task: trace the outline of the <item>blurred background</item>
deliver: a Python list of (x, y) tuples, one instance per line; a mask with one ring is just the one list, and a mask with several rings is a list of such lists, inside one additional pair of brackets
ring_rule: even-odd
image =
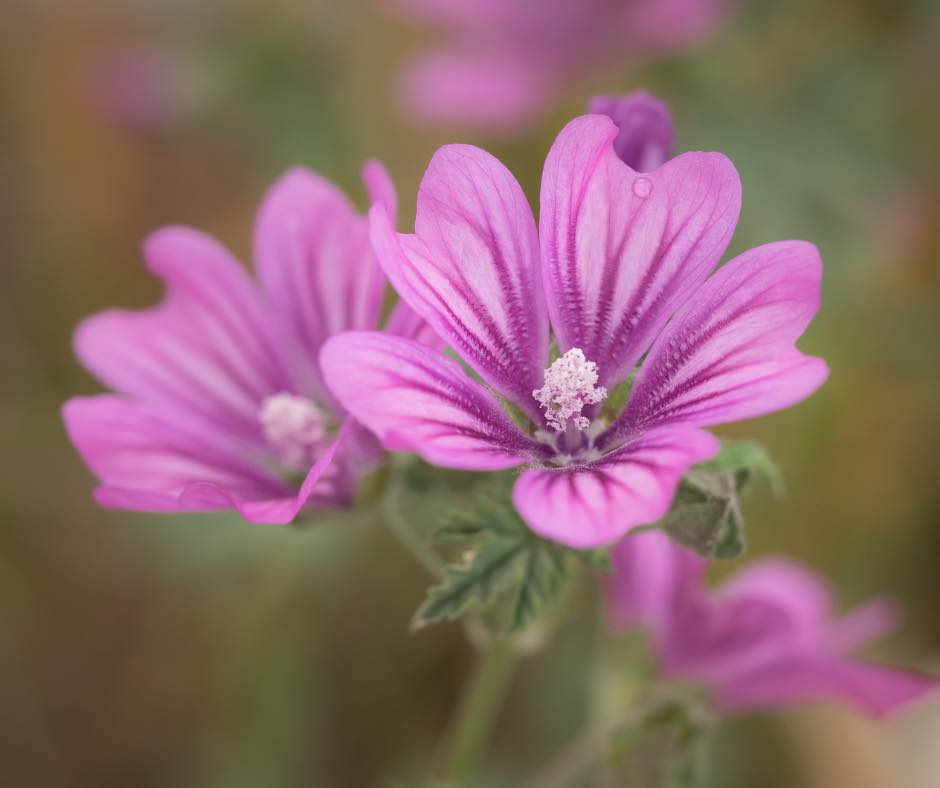
[[(940, 5), (930, 0), (740, 0), (707, 37), (667, 56), (606, 68), (573, 81), (541, 115), (510, 138), (479, 130), (419, 125), (395, 98), (395, 73), (436, 33), (364, 0), (82, 0), (6, 0), (0, 24), (0, 237), (4, 254), (0, 300), (0, 457), (0, 757), (7, 786), (71, 786), (404, 786), (427, 765), (471, 658), (459, 627), (438, 627), (410, 636), (407, 625), (427, 583), (420, 569), (370, 517), (331, 517), (311, 528), (249, 527), (233, 516), (157, 516), (98, 510), (90, 499), (94, 481), (66, 439), (58, 412), (66, 397), (100, 390), (71, 355), (70, 334), (78, 319), (111, 305), (144, 306), (161, 298), (160, 287), (143, 270), (138, 245), (148, 231), (166, 223), (186, 223), (213, 233), (248, 262), (254, 208), (267, 185), (289, 164), (306, 164), (336, 181), (364, 206), (357, 170), (365, 157), (381, 157), (397, 181), (406, 225), (413, 217), (415, 189), (432, 151), (450, 140), (482, 144), (506, 162), (532, 198), (553, 136), (593, 93), (648, 89), (672, 103), (680, 149), (719, 149), (735, 161), (744, 183), (744, 209), (731, 252), (771, 240), (802, 237), (820, 245), (825, 263), (824, 306), (801, 346), (829, 360), (833, 377), (819, 394), (797, 407), (734, 430), (763, 440), (785, 472), (789, 494), (782, 502), (759, 490), (745, 501), (752, 555), (787, 551), (828, 573), (845, 604), (888, 592), (909, 611), (903, 630), (873, 655), (913, 667), (940, 670), (940, 351), (940, 90)], [(833, 705), (728, 721), (719, 730), (712, 781), (715, 788), (851, 785), (860, 788), (928, 788), (940, 784), (940, 698), (877, 726)], [(513, 786), (575, 734), (585, 717), (586, 664), (596, 643), (597, 620), (585, 615), (519, 668), (480, 786)]]

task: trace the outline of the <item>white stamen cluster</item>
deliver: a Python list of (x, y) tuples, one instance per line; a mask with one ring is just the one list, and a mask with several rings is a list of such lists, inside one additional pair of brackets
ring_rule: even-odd
[(533, 396), (545, 410), (547, 422), (558, 432), (565, 431), (569, 419), (573, 417), (575, 426), (583, 432), (591, 425), (589, 419), (580, 415), (584, 406), (599, 403), (608, 396), (607, 388), (595, 386), (598, 379), (597, 366), (595, 362), (588, 361), (580, 348), (572, 348), (552, 363), (551, 367), (545, 371), (543, 388), (533, 390)]
[(323, 413), (311, 400), (284, 392), (265, 398), (258, 415), (264, 438), (282, 464), (292, 470), (303, 470), (313, 460), (315, 452), (326, 436), (326, 421)]

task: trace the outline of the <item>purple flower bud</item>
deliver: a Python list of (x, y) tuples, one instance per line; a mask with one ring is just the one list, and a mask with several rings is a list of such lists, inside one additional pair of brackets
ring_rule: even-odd
[(618, 157), (637, 172), (648, 172), (656, 169), (671, 157), (674, 149), (674, 131), (669, 108), (665, 103), (643, 91), (617, 96), (596, 96), (588, 102), (588, 113), (606, 115), (612, 119), (621, 132), (614, 142), (614, 149)]

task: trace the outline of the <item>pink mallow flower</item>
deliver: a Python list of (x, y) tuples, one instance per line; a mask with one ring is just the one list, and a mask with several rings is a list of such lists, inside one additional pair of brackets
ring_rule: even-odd
[[(634, 526), (655, 521), (669, 509), (679, 478), (694, 464), (715, 454), (719, 443), (701, 427), (758, 416), (799, 402), (824, 382), (827, 366), (793, 347), (819, 306), (821, 265), (816, 247), (801, 241), (778, 242), (748, 251), (715, 271), (734, 230), (741, 204), (739, 177), (729, 160), (717, 153), (686, 153), (643, 175), (619, 159), (614, 144), (621, 132), (608, 117), (588, 114), (564, 127), (547, 157), (542, 178), (539, 228), (519, 184), (499, 161), (472, 145), (446, 145), (435, 154), (419, 188), (415, 234), (397, 234), (387, 209), (379, 203), (370, 212), (373, 246), (396, 291), (472, 369), (417, 343), (373, 332), (344, 333), (327, 341), (319, 358), (328, 385), (346, 408), (393, 450), (414, 450), (432, 464), (475, 471), (525, 467), (514, 488), (514, 504), (530, 528), (547, 538), (578, 549), (613, 544)], [(624, 408), (623, 386), (642, 360)], [(550, 327), (559, 353), (550, 357)]]
[[(350, 504), (359, 476), (379, 455), (375, 439), (349, 419), (324, 386), (316, 355), (329, 336), (348, 329), (376, 328), (386, 282), (369, 245), (367, 221), (334, 185), (312, 172), (297, 168), (282, 175), (263, 200), (255, 226), (254, 247), (258, 285), (224, 247), (200, 232), (180, 227), (161, 228), (146, 240), (143, 253), (149, 269), (165, 282), (168, 295), (160, 305), (139, 311), (109, 310), (83, 321), (75, 335), (75, 352), (86, 368), (117, 393), (74, 398), (65, 403), (63, 414), (69, 436), (101, 483), (94, 495), (102, 506), (150, 511), (237, 509), (248, 521), (288, 523), (305, 507)], [(388, 174), (374, 161), (362, 171), (372, 198), (394, 212), (395, 197)], [(404, 305), (392, 314), (388, 329), (421, 339), (427, 329)]]
[(615, 628), (641, 624), (649, 630), (659, 668), (666, 677), (695, 683), (709, 689), (713, 703), (722, 711), (731, 712), (774, 708), (819, 699), (839, 699), (850, 703), (866, 714), (880, 716), (924, 695), (937, 685), (934, 678), (851, 657), (851, 651), (895, 629), (897, 616), (894, 607), (883, 599), (873, 600), (840, 617), (834, 613), (830, 591), (818, 574), (790, 560), (772, 557), (752, 562), (711, 591), (704, 583), (707, 561), (673, 543), (661, 532), (651, 531), (628, 536), (612, 550), (614, 570), (608, 584), (609, 615)]
[(138, 131), (165, 131), (178, 125), (197, 111), (205, 99), (206, 88), (204, 76), (195, 64), (167, 50), (156, 47), (127, 45), (95, 51), (83, 74), (82, 91), (87, 106), (98, 116), (113, 126)]
[(523, 128), (565, 90), (596, 73), (693, 45), (713, 30), (725, 15), (727, 0), (384, 0), (384, 4), (443, 33), (443, 41), (407, 64), (400, 80), (399, 91), (412, 111), (425, 121), (469, 126), (494, 131), (510, 132)]

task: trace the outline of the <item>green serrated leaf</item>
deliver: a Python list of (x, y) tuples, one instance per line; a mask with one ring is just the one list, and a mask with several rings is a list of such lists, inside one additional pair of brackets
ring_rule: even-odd
[(456, 620), (472, 607), (484, 607), (499, 594), (517, 582), (523, 567), (521, 559), (525, 554), (526, 541), (494, 537), (486, 539), (468, 557), (463, 565), (446, 567), (442, 582), (430, 589), (424, 602), (414, 616), (412, 627), (416, 629), (441, 620)]
[(535, 620), (546, 605), (556, 598), (564, 586), (567, 574), (563, 551), (554, 545), (541, 541), (530, 543), (526, 552), (524, 571), (515, 595), (507, 631), (511, 634), (519, 633)]
[(487, 490), (478, 496), (472, 508), (468, 510), (450, 513), (433, 534), (439, 539), (472, 538), (489, 534), (504, 538), (524, 538), (530, 533), (513, 506), (505, 490), (500, 488)]
[(479, 536), (485, 533), (487, 529), (487, 524), (477, 519), (473, 513), (454, 512), (447, 515), (445, 520), (433, 533), (433, 538), (437, 540), (460, 539), (467, 539)]
[(477, 497), (469, 509), (450, 513), (433, 535), (439, 539), (463, 539), (473, 545), (462, 565), (446, 567), (442, 582), (430, 590), (414, 619), (414, 626), (419, 627), (442, 620), (456, 619), (472, 608), (485, 608), (498, 599), (506, 602), (491, 619), (501, 633), (516, 634), (526, 628), (563, 590), (568, 574), (568, 555), (576, 555), (582, 562), (604, 567), (610, 565), (606, 550), (576, 552), (545, 540), (530, 531), (516, 511), (510, 495), (510, 478), (500, 477)]

